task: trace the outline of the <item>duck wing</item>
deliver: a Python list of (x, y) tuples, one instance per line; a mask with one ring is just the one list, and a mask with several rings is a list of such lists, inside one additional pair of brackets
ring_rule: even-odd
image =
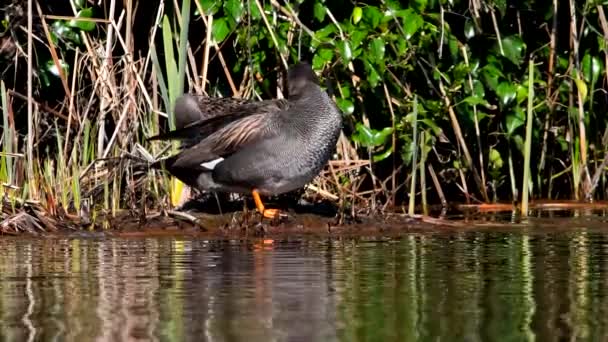
[(268, 115), (279, 112), (287, 108), (287, 100), (274, 100), (256, 101), (232, 98), (214, 98), (203, 96), (195, 96), (187, 94), (181, 97), (176, 101), (175, 110), (176, 125), (177, 129), (169, 132), (148, 138), (147, 140), (186, 140), (190, 142), (190, 146), (201, 141), (215, 132), (234, 122), (253, 115)]
[[(194, 145), (183, 150), (172, 158), (171, 163), (171, 168), (188, 169), (199, 169), (201, 164), (217, 160), (218, 162), (241, 149), (258, 142), (275, 136), (279, 134), (283, 119), (279, 111), (274, 111), (267, 113), (262, 113), (252, 114), (233, 120), (228, 123), (223, 122), (221, 127), (217, 130), (208, 128), (212, 126), (207, 120), (200, 124), (196, 131), (198, 133), (212, 131), (210, 134)], [(184, 130), (192, 129), (191, 127), (184, 128)]]

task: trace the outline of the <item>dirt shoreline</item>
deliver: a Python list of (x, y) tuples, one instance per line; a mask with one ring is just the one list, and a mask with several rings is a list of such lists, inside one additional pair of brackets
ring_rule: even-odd
[[(0, 227), (0, 237), (12, 236), (19, 237), (73, 237), (77, 238), (116, 237), (134, 238), (173, 237), (184, 237), (208, 239), (236, 239), (257, 238), (278, 239), (303, 237), (314, 238), (339, 237), (365, 237), (369, 236), (396, 237), (415, 232), (423, 232), (431, 234), (439, 232), (459, 232), (471, 230), (510, 230), (530, 227), (532, 221), (535, 229), (559, 231), (567, 228), (562, 220), (573, 217), (572, 213), (582, 209), (583, 216), (605, 216), (607, 203), (545, 203), (536, 203), (536, 217), (524, 218), (513, 216), (513, 207), (505, 204), (479, 205), (470, 210), (469, 206), (457, 208), (448, 216), (439, 217), (439, 213), (434, 213), (430, 216), (416, 215), (412, 217), (402, 213), (386, 213), (369, 216), (362, 215), (354, 219), (339, 220), (337, 215), (303, 211), (289, 213), (288, 218), (275, 222), (264, 219), (254, 211), (245, 212), (237, 211), (221, 214), (193, 211), (177, 212), (148, 212), (145, 217), (136, 212), (124, 210), (113, 216), (97, 217), (94, 224), (81, 217), (73, 215), (60, 214), (54, 217), (37, 210), (27, 210), (4, 221), (12, 220), (17, 221), (19, 215), (23, 214), (19, 224), (21, 228)], [(562, 224), (554, 224), (553, 218), (558, 219)]]

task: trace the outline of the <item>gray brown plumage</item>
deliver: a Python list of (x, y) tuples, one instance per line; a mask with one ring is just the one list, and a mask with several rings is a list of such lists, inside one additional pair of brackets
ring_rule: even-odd
[(262, 207), (258, 193), (265, 195), (275, 195), (301, 188), (316, 176), (332, 155), (342, 126), (342, 116), (329, 96), (319, 87), (317, 79), (309, 65), (300, 62), (288, 71), (288, 99), (258, 101), (230, 98), (216, 98), (188, 95), (182, 96), (176, 103), (174, 112), (178, 129), (149, 139), (154, 140), (180, 139), (186, 142), (184, 150), (175, 155), (156, 163), (156, 167), (164, 166), (168, 171), (188, 185), (207, 191), (245, 193), (253, 192), (258, 208)]

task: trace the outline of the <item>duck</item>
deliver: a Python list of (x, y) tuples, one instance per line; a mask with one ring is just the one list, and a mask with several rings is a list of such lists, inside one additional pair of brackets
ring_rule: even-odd
[(317, 176), (333, 155), (342, 127), (342, 114), (328, 94), (320, 87), (318, 79), (309, 63), (300, 62), (287, 69), (287, 98), (256, 101), (248, 99), (185, 94), (178, 98), (174, 106), (176, 129), (150, 138), (147, 140), (182, 140), (182, 148), (178, 153), (153, 163), (152, 167), (165, 170), (189, 186), (200, 191), (251, 194), (258, 212), (265, 218), (274, 219), (284, 215), (279, 209), (265, 207), (260, 196), (275, 196), (302, 188)]

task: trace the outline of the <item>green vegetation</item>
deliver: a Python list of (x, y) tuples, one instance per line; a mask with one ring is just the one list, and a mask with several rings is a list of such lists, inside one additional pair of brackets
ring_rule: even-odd
[[(164, 173), (137, 171), (124, 155), (158, 158), (168, 147), (146, 142), (144, 138), (172, 126), (171, 105), (183, 91), (250, 98), (280, 97), (285, 67), (300, 59), (310, 61), (347, 119), (343, 136), (338, 145), (336, 159), (308, 191), (309, 197), (335, 199), (367, 212), (378, 212), (397, 205), (428, 203), (520, 201), (526, 206), (527, 199), (605, 200), (608, 131), (605, 94), (608, 27), (603, 1), (506, 2), (501, 0), (444, 2), (431, 0), (365, 2), (188, 0), (173, 4), (103, 1), (101, 7), (79, 0), (39, 3), (28, 12), (27, 2), (15, 1), (1, 9), (0, 46), (2, 125), (0, 175), (3, 215), (11, 219), (24, 212), (40, 221), (49, 217), (94, 217), (127, 209), (139, 212), (179, 203), (183, 188)], [(32, 110), (28, 113), (27, 80), (32, 80)], [(31, 43), (33, 71), (28, 74), (26, 54)]]

